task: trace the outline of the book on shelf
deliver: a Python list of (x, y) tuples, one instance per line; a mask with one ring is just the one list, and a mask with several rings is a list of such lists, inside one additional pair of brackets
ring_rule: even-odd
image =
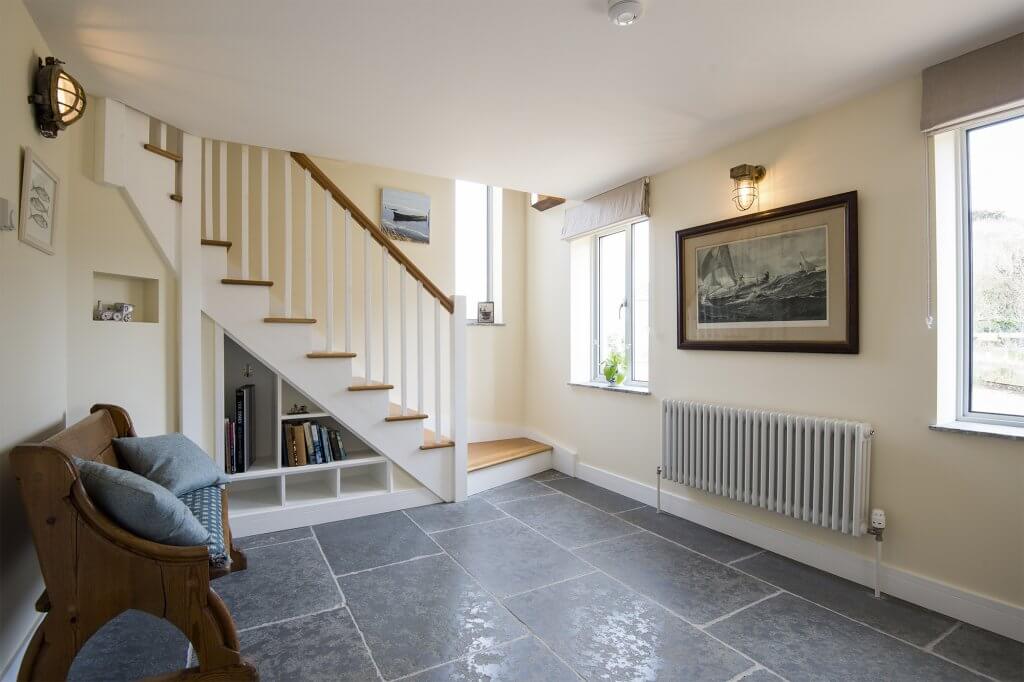
[(305, 436), (305, 431), (302, 425), (290, 425), (290, 444), (292, 455), (292, 460), (289, 466), (302, 466), (307, 464), (307, 454)]
[(235, 396), (235, 444), (233, 460), (233, 473), (243, 473), (251, 468), (252, 458), (251, 432), (252, 428), (252, 411), (255, 385), (248, 384), (236, 389)]
[(302, 466), (308, 464), (326, 464), (347, 459), (340, 431), (314, 421), (306, 421), (301, 423), (287, 422), (282, 425), (282, 465), (287, 467)]
[(330, 429), (329, 432), (329, 439), (331, 444), (333, 457), (334, 461), (340, 461), (347, 458), (347, 454), (344, 449), (341, 439), (341, 434), (338, 430)]

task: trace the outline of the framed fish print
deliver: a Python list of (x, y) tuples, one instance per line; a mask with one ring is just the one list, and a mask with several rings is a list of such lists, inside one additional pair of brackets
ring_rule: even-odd
[(857, 192), (849, 192), (682, 230), (676, 231), (678, 349), (687, 349), (835, 353), (859, 353), (857, 214)]
[(19, 228), (19, 240), (51, 255), (54, 253), (55, 241), (54, 237), (58, 187), (59, 179), (27, 146), (24, 150)]

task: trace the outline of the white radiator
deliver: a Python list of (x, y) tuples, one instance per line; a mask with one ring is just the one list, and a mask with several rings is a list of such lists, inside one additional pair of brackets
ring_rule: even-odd
[(867, 530), (872, 429), (869, 424), (833, 419), (671, 400), (663, 400), (662, 478), (711, 493), (740, 501), (858, 537)]

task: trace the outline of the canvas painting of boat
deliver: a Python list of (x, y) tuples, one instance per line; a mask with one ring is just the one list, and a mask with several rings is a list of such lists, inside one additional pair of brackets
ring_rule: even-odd
[(381, 227), (388, 236), (395, 240), (429, 244), (430, 228), (430, 197), (423, 194), (390, 188), (383, 188), (382, 193), (381, 218)]
[(811, 326), (828, 325), (828, 226), (821, 225), (808, 228), (725, 243), (696, 250), (698, 309), (698, 327)]
[(35, 156), (30, 148), (26, 148), (24, 155), (19, 232), (19, 240), (49, 254), (54, 254), (55, 211), (57, 203), (58, 178), (39, 158)]

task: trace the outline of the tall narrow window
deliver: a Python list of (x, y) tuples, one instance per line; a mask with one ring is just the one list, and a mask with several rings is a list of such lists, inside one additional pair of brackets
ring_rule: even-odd
[(495, 302), (495, 322), (503, 321), (501, 306), (501, 267), (502, 189), (472, 182), (457, 180), (455, 184), (455, 292), (467, 298), (467, 319), (475, 320), (477, 316), (477, 303), (484, 301)]

